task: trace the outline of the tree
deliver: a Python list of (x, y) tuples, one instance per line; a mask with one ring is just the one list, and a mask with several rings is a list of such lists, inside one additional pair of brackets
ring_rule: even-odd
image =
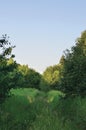
[[(13, 53), (12, 55), (12, 49), (16, 46), (11, 46), (11, 44), (8, 40), (8, 39), (7, 35), (3, 35), (1, 39), (0, 40), (0, 103), (6, 98), (9, 92), (9, 91), (13, 86), (12, 85), (12, 81), (11, 83), (12, 76), (11, 75), (13, 71), (16, 66), (16, 62), (11, 59), (15, 58), (14, 57)], [(12, 60), (12, 63), (11, 61)]]
[(21, 65), (19, 64), (17, 68), (17, 72), (19, 75), (16, 81), (16, 86), (20, 88), (31, 88), (29, 87), (34, 88), (40, 89), (39, 88), (40, 84), (41, 76), (39, 73), (32, 69), (27, 66), (29, 65)]
[(61, 90), (67, 94), (68, 95), (85, 95), (86, 93), (86, 31), (84, 31), (81, 35), (81, 37), (76, 40), (76, 45), (71, 48), (71, 50), (66, 50), (64, 56), (65, 59), (64, 60), (62, 73), (61, 82)]
[(39, 73), (32, 69), (29, 69), (28, 73), (25, 75), (25, 79), (27, 87), (36, 88), (36, 89), (40, 89), (40, 85), (41, 75)]
[[(60, 76), (60, 65), (54, 65), (54, 66), (50, 66), (46, 68), (46, 70), (44, 71), (44, 73), (43, 73), (43, 78), (46, 84), (48, 85), (46, 87), (48, 87), (48, 89), (58, 89), (59, 77)], [(45, 86), (44, 86), (45, 89)], [(46, 88), (47, 89), (47, 88)]]

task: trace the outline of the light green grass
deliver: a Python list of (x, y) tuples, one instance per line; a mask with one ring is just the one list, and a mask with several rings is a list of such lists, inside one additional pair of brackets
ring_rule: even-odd
[(19, 89), (12, 89), (10, 90), (11, 94), (21, 96), (36, 96), (37, 93), (38, 95), (39, 91), (39, 90), (32, 88), (21, 88)]
[(34, 101), (36, 96), (40, 95), (41, 92), (39, 90), (32, 88), (22, 88), (18, 89), (11, 89), (11, 92), (10, 90), (11, 95), (24, 97), (27, 98), (30, 103)]
[(62, 93), (62, 92), (54, 90), (52, 90), (48, 92), (47, 95), (47, 100), (48, 102), (52, 102), (56, 99), (57, 100), (61, 99), (59, 98), (65, 95)]

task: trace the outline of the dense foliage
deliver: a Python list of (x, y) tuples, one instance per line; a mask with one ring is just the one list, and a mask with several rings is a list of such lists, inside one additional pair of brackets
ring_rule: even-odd
[(17, 62), (13, 61), (14, 55), (12, 54), (12, 50), (14, 47), (15, 46), (11, 46), (11, 45), (7, 39), (7, 35), (5, 35), (1, 38), (3, 39), (0, 39), (0, 101), (1, 103), (3, 99), (4, 100), (7, 95), (9, 91), (13, 86), (12, 81), (14, 79), (15, 75), (13, 74), (14, 70), (16, 67), (16, 63)]
[(46, 81), (48, 85), (49, 86), (45, 86), (48, 87), (49, 91), (51, 89), (58, 89), (59, 86), (58, 86), (60, 74), (60, 65), (55, 65), (53, 66), (47, 67), (43, 74), (44, 81)]
[(33, 69), (29, 68), (28, 65), (20, 65), (19, 63), (17, 70), (17, 74), (18, 72), (20, 79), (19, 77), (19, 81), (18, 79), (16, 83), (19, 83), (17, 84), (16, 84), (18, 88), (35, 88), (39, 89), (40, 82), (41, 78), (41, 75)]
[(86, 31), (84, 31), (81, 35), (81, 37), (77, 39), (76, 43), (77, 44), (70, 49), (72, 50), (66, 50), (64, 57), (65, 57), (63, 65), (62, 75), (61, 82), (61, 90), (67, 94), (70, 95), (86, 95)]

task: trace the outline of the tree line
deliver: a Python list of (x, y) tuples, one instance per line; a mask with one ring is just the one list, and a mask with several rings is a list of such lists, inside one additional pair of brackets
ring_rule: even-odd
[(14, 60), (15, 55), (11, 53), (13, 52), (12, 51), (15, 46), (12, 46), (8, 39), (7, 35), (3, 35), (1, 39), (0, 40), (0, 103), (3, 102), (6, 97), (9, 96), (10, 89), (13, 88), (35, 88), (46, 92), (52, 89), (59, 90), (63, 92), (68, 96), (78, 95), (85, 96), (86, 92), (86, 31), (84, 31), (79, 38), (78, 37), (75, 43), (75, 46), (71, 47), (71, 49), (69, 50), (67, 49), (62, 56), (58, 65), (57, 63), (56, 65), (47, 67), (45, 71), (44, 71), (42, 75), (37, 72), (33, 69), (29, 68), (28, 65), (22, 65), (18, 63)]

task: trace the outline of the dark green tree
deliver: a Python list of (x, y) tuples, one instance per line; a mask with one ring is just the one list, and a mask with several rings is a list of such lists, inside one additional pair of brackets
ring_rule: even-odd
[(28, 73), (25, 75), (25, 80), (27, 88), (28, 87), (39, 89), (40, 89), (40, 85), (41, 75), (39, 73), (32, 69), (29, 69)]
[(61, 81), (61, 90), (67, 94), (68, 95), (82, 95), (82, 96), (86, 94), (86, 31), (84, 31), (81, 35), (81, 37), (76, 40), (76, 45), (71, 48), (71, 50), (66, 50), (64, 56), (65, 59), (64, 60), (62, 72)]
[(41, 77), (41, 75), (33, 69), (29, 68), (28, 65), (20, 65), (19, 63), (17, 70), (18, 75), (19, 73), (19, 78), (17, 78), (16, 82), (16, 86), (20, 88), (35, 88), (39, 89)]
[[(16, 66), (16, 62), (11, 59), (15, 58), (14, 57), (13, 53), (12, 55), (12, 49), (16, 46), (11, 46), (11, 44), (8, 40), (8, 39), (7, 35), (3, 35), (1, 39), (0, 40), (0, 102), (1, 102), (6, 98), (8, 94), (10, 89), (13, 87), (12, 84), (11, 80), (12, 78), (12, 73), (14, 69)], [(12, 63), (11, 61), (12, 60)]]

